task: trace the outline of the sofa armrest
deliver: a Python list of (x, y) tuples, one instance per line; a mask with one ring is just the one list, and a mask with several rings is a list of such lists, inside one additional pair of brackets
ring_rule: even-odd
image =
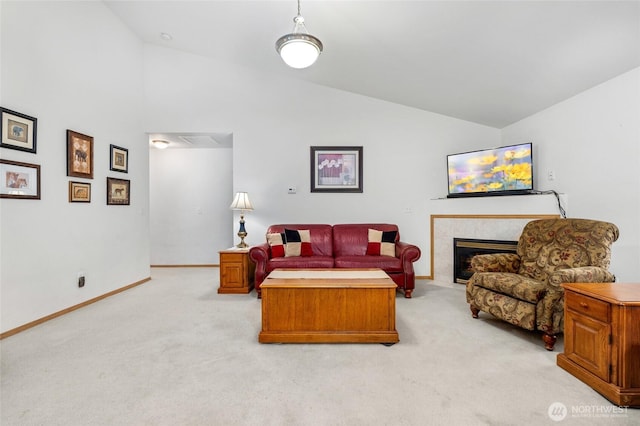
[(269, 247), (268, 243), (263, 243), (263, 244), (252, 246), (249, 251), (249, 256), (251, 260), (255, 263), (255, 273), (254, 284), (257, 290), (265, 278), (267, 274), (267, 263), (269, 260)]
[(421, 257), (421, 253), (420, 249), (416, 246), (412, 244), (407, 243), (398, 241), (396, 244), (396, 257), (400, 259), (402, 263), (406, 272), (407, 268), (413, 269), (412, 263), (416, 261)]
[(548, 281), (550, 285), (561, 289), (561, 283), (592, 283), (615, 282), (615, 275), (602, 267), (592, 266), (586, 266), (584, 267), (561, 269), (555, 271), (549, 276)]
[(520, 267), (520, 256), (514, 253), (497, 253), (493, 254), (489, 254), (475, 255), (471, 261), (471, 267), (474, 273), (477, 272), (496, 272), (517, 273)]
[(396, 246), (396, 257), (400, 259), (405, 276), (405, 291), (407, 288), (407, 280), (409, 285), (413, 284), (410, 289), (414, 288), (415, 273), (414, 272), (413, 263), (421, 257), (421, 252), (418, 246), (404, 242), (397, 241)]

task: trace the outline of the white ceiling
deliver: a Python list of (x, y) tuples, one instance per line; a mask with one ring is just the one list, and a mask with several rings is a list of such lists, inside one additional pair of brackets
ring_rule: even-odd
[[(307, 81), (499, 128), (506, 126), (640, 65), (640, 1), (409, 1), (301, 0), (301, 10), (309, 32), (323, 41), (324, 51), (316, 64), (305, 70), (289, 69), (279, 58), (274, 48), (275, 40), (292, 30), (297, 8), (296, 0), (276, 1), (185, 1), (117, 1), (104, 1), (116, 15), (144, 41), (194, 53), (253, 68), (258, 71)], [(174, 38), (168, 42), (160, 37), (163, 31)]]

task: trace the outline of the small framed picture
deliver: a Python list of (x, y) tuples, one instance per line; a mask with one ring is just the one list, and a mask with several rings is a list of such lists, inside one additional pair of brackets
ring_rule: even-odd
[(107, 177), (107, 205), (130, 205), (130, 180), (120, 179)]
[(67, 176), (93, 179), (93, 137), (76, 132), (71, 130), (67, 130)]
[(112, 144), (110, 146), (110, 170), (128, 173), (128, 149), (116, 146)]
[(37, 119), (5, 108), (0, 108), (1, 113), (0, 130), (1, 136), (0, 147), (14, 149), (36, 154), (37, 130)]
[(31, 199), (40, 199), (40, 165), (10, 161), (0, 159), (0, 198)]
[(69, 202), (84, 202), (89, 203), (91, 200), (91, 183), (69, 181)]
[(310, 166), (311, 176), (311, 192), (339, 193), (343, 192), (350, 193), (363, 193), (363, 146), (345, 147), (335, 147), (311, 146), (311, 162)]

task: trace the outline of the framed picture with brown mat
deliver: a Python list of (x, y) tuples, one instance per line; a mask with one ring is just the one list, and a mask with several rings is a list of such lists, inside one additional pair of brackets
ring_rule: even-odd
[(76, 132), (71, 130), (67, 130), (67, 176), (93, 179), (93, 137)]
[(69, 202), (73, 202), (88, 203), (91, 201), (91, 183), (69, 181)]
[(130, 205), (130, 180), (113, 178), (107, 177), (107, 205)]

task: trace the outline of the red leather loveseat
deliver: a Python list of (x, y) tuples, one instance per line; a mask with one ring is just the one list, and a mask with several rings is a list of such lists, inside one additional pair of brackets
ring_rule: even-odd
[[(421, 256), (420, 250), (417, 246), (400, 241), (400, 236), (396, 224), (340, 224), (336, 225), (316, 224), (287, 224), (271, 225), (267, 231), (267, 239), (280, 235), (284, 241), (285, 230), (308, 230), (312, 253), (308, 252), (304, 255), (282, 255), (282, 249), (268, 242), (252, 247), (249, 252), (250, 259), (256, 264), (255, 273), (255, 286), (259, 299), (261, 295), (260, 287), (266, 276), (276, 268), (380, 268), (387, 273), (404, 293), (406, 298), (410, 298), (415, 285), (415, 275), (413, 265)], [(395, 251), (395, 256), (367, 254), (370, 238), (370, 229), (383, 232), (387, 235), (395, 236), (390, 252)]]

